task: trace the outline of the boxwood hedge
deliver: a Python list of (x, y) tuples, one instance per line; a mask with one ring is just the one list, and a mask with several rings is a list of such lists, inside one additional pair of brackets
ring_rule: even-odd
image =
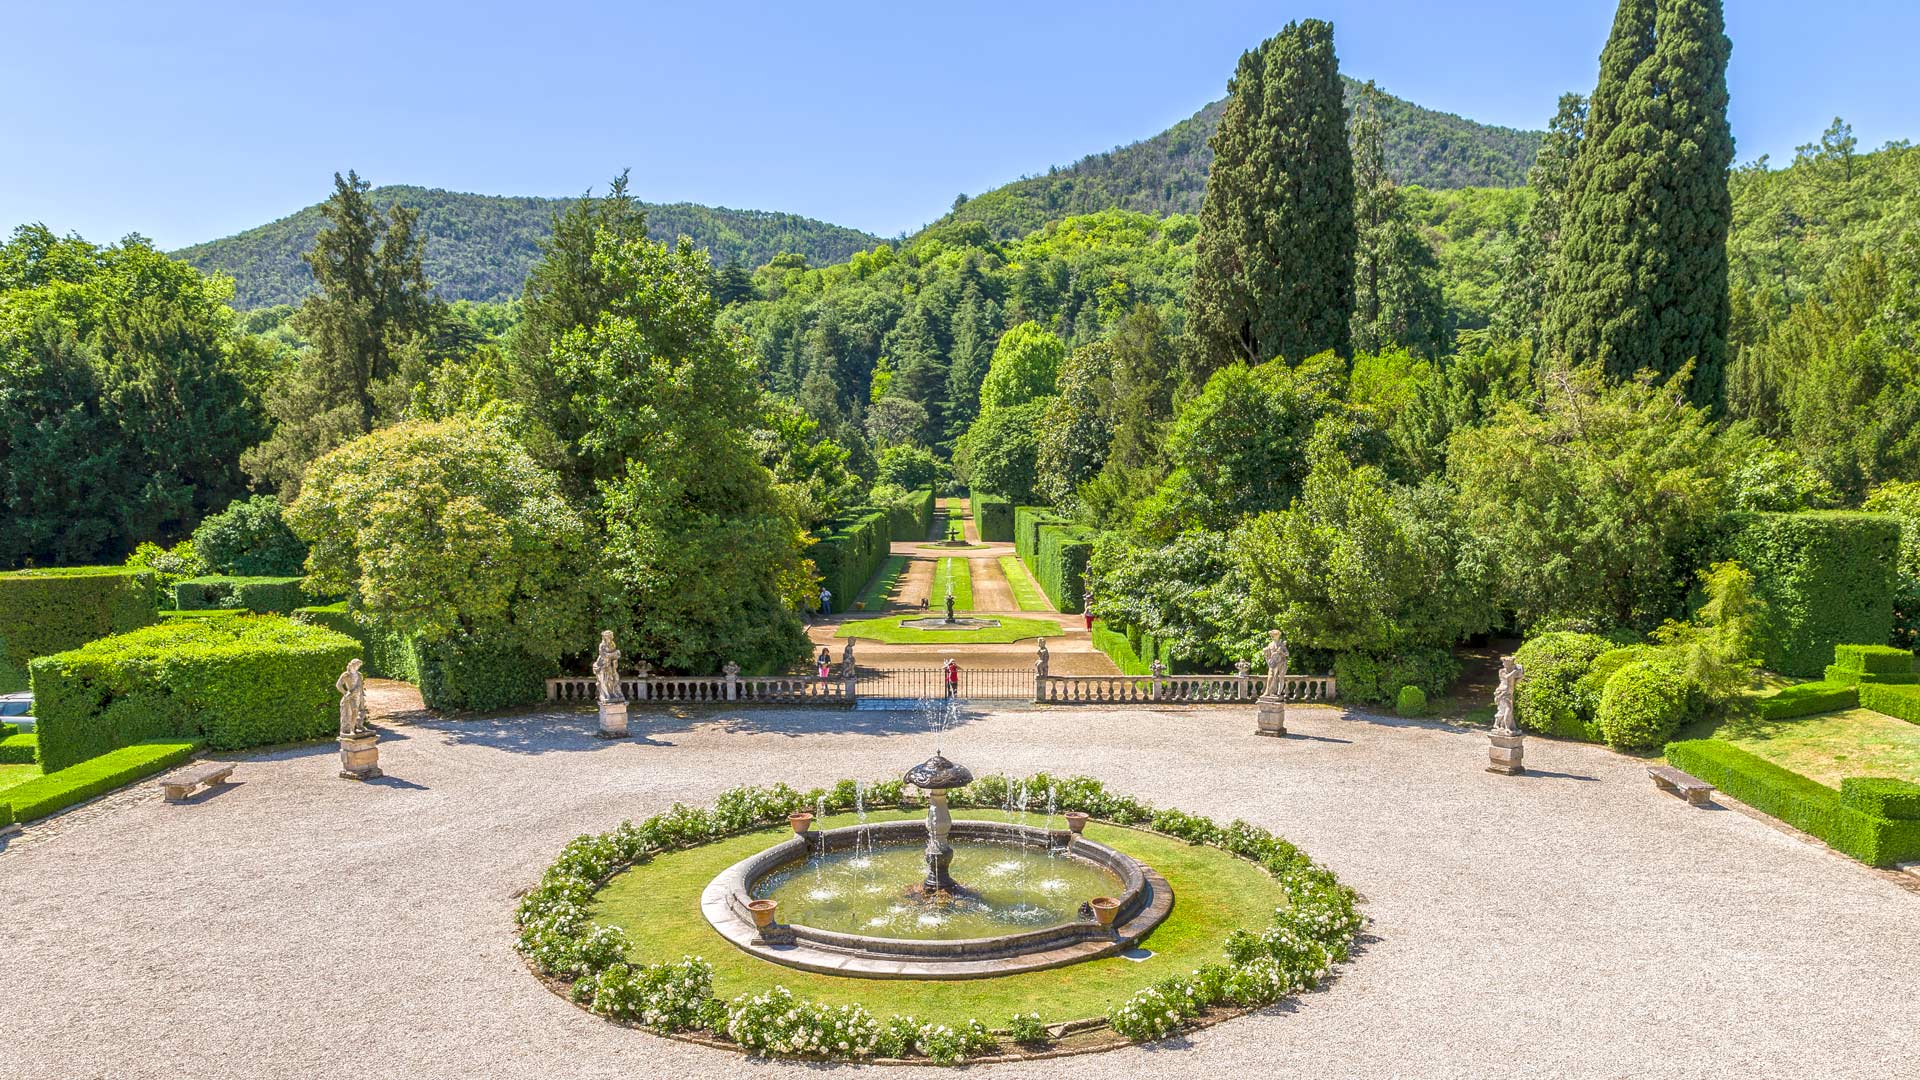
[(888, 506), (890, 533), (893, 539), (905, 540), (931, 537), (932, 523), (936, 503), (934, 491), (929, 488), (909, 492), (898, 501)]
[(1883, 645), (1835, 645), (1833, 663), (1826, 668), (1825, 677), (1827, 681), (1851, 684), (1865, 683), (1920, 683), (1920, 673), (1915, 672), (1913, 655), (1909, 650)]
[(74, 650), (34, 659), (31, 664), (42, 767), (51, 773), (138, 742), (156, 739), (201, 739), (221, 750), (320, 738), (337, 730), (337, 697), (333, 684), (348, 661), (359, 655), (359, 643), (344, 635), (277, 616), (172, 621), (97, 640)]
[(304, 607), (295, 610), (291, 616), (297, 621), (327, 628), (360, 642), (363, 669), (369, 676), (399, 680), (417, 684), (420, 680), (418, 654), (411, 643), (394, 635), (363, 624), (348, 609), (345, 601), (329, 605)]
[(210, 575), (181, 580), (173, 585), (174, 605), (179, 610), (239, 609), (264, 614), (288, 614), (308, 602), (301, 577), (254, 577)]
[(35, 658), (76, 648), (90, 641), (152, 624), (157, 620), (157, 579), (150, 570), (119, 567), (69, 567), (0, 572), (0, 693), (28, 689), (28, 663)]
[(435, 642), (414, 645), (418, 675), (418, 685), (424, 705), (437, 710), (485, 711), (527, 704), (544, 699), (546, 678), (559, 674), (557, 664), (553, 659), (532, 656), (513, 644), (501, 644), (462, 635)]
[(192, 755), (199, 743), (189, 740), (155, 740), (122, 747), (86, 761), (0, 791), (0, 825), (41, 817), (176, 765)]
[(1920, 686), (1893, 684), (1860, 683), (1858, 687), (1859, 704), (1868, 709), (1914, 723), (1920, 723)]
[(1004, 497), (986, 493), (975, 492), (969, 497), (979, 539), (983, 542), (1010, 542), (1014, 540), (1014, 508), (1010, 500)]
[(1769, 720), (1790, 719), (1857, 707), (1860, 703), (1857, 686), (1831, 682), (1810, 682), (1787, 687), (1755, 702), (1759, 717)]
[(1057, 610), (1063, 613), (1079, 613), (1083, 609), (1086, 571), (1098, 535), (1094, 530), (1074, 525), (1049, 523), (1039, 527), (1033, 556), (1028, 565), (1034, 576)]
[(824, 586), (832, 592), (836, 610), (846, 611), (890, 554), (892, 535), (888, 511), (864, 508), (852, 511), (847, 515), (828, 524), (809, 552)]
[[(1848, 781), (1840, 792), (1794, 773), (1722, 740), (1706, 739), (1668, 743), (1664, 752), (1670, 764), (1718, 787), (1733, 798), (1819, 838), (1837, 850), (1877, 867), (1920, 858), (1920, 820), (1888, 817), (1885, 782), (1866, 785)], [(1910, 804), (1898, 797), (1905, 789), (1895, 788), (1892, 805), (1903, 810)]]
[(1733, 535), (1731, 554), (1754, 575), (1757, 594), (1768, 604), (1768, 627), (1762, 644), (1767, 668), (1798, 677), (1820, 676), (1835, 646), (1844, 643), (1887, 643), (1892, 632), (1900, 524), (1893, 516), (1858, 512), (1820, 511), (1816, 512), (1752, 514), (1743, 520)]

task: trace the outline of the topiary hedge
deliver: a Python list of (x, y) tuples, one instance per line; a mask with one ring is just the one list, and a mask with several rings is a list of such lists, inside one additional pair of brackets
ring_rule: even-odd
[(33, 764), (37, 758), (38, 736), (32, 732), (13, 732), (11, 725), (0, 725), (0, 756), (0, 764)]
[(1860, 683), (1858, 687), (1859, 704), (1863, 707), (1883, 714), (1914, 723), (1920, 723), (1920, 686), (1893, 684)]
[(1908, 650), (1882, 645), (1835, 645), (1833, 663), (1825, 669), (1826, 681), (1851, 684), (1868, 683), (1920, 683), (1920, 674), (1915, 673), (1913, 653)]
[(1894, 821), (1920, 821), (1920, 784), (1895, 778), (1850, 777), (1843, 779), (1840, 791), (1843, 804), (1870, 815)]
[(545, 680), (560, 673), (554, 660), (534, 656), (511, 644), (500, 644), (466, 636), (458, 636), (440, 641), (415, 645), (418, 685), (424, 705), (435, 710), (488, 711), (533, 703), (545, 697)]
[(1524, 642), (1514, 656), (1524, 670), (1515, 690), (1515, 717), (1524, 730), (1578, 740), (1600, 741), (1600, 733), (1582, 718), (1577, 685), (1597, 658), (1615, 648), (1615, 643), (1597, 635), (1567, 631), (1543, 633)]
[(983, 542), (1010, 542), (1014, 540), (1015, 509), (1011, 501), (1004, 497), (975, 491), (969, 497), (978, 537)]
[(157, 621), (156, 577), (150, 570), (121, 567), (71, 567), (0, 572), (0, 693), (28, 689), (28, 663), (36, 658), (75, 648), (93, 640), (143, 627)]
[(1058, 611), (1071, 614), (1081, 612), (1084, 606), (1087, 565), (1091, 558), (1098, 535), (1095, 530), (1073, 525), (1048, 523), (1038, 527), (1034, 555), (1027, 565), (1038, 583)]
[(887, 511), (869, 508), (853, 510), (847, 515), (828, 524), (809, 552), (824, 586), (832, 592), (835, 609), (846, 612), (884, 562), (890, 551), (892, 537), (890, 516)]
[(1886, 643), (1892, 632), (1900, 531), (1899, 520), (1889, 515), (1836, 511), (1748, 515), (1733, 535), (1730, 554), (1754, 575), (1756, 592), (1768, 605), (1767, 631), (1763, 636), (1763, 659), (1768, 668), (1791, 676), (1819, 676), (1835, 646), (1844, 643)]
[(1690, 716), (1694, 688), (1684, 671), (1659, 659), (1632, 661), (1619, 668), (1606, 682), (1594, 721), (1608, 745), (1623, 749), (1646, 749), (1660, 746), (1674, 735)]
[(1412, 718), (1422, 716), (1426, 713), (1428, 704), (1427, 694), (1419, 687), (1414, 685), (1406, 685), (1401, 687), (1396, 697), (1395, 706), (1395, 714), (1404, 718)]
[[(1664, 750), (1668, 763), (1722, 789), (1727, 795), (1825, 841), (1835, 849), (1871, 865), (1885, 866), (1920, 858), (1920, 821), (1885, 816), (1885, 786), (1857, 784), (1838, 792), (1721, 740), (1707, 739), (1669, 743)], [(1893, 789), (1893, 805), (1905, 811), (1904, 789)]]
[(891, 538), (902, 540), (926, 538), (930, 536), (936, 503), (934, 491), (929, 488), (909, 492), (903, 497), (887, 506)]
[(1760, 718), (1770, 720), (1790, 719), (1857, 707), (1860, 703), (1858, 689), (1852, 685), (1829, 682), (1810, 682), (1787, 687), (1769, 696), (1758, 699), (1755, 705)]
[(173, 587), (174, 607), (179, 610), (239, 609), (260, 614), (289, 614), (311, 600), (304, 590), (302, 577), (249, 577), (218, 575), (207, 575), (178, 581)]
[(360, 653), (358, 643), (342, 634), (275, 615), (167, 622), (103, 639), (31, 662), (42, 767), (51, 773), (132, 744), (153, 739), (203, 739), (218, 750), (317, 739), (337, 731), (337, 697), (333, 684), (348, 662)]
[(188, 759), (200, 744), (190, 740), (154, 740), (116, 749), (86, 761), (0, 791), (0, 825), (38, 818), (162, 771)]

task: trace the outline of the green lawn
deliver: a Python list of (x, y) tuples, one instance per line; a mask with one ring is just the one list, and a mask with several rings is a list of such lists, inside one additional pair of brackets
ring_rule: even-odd
[(889, 555), (874, 578), (857, 598), (857, 604), (868, 610), (876, 610), (884, 606), (895, 585), (910, 563), (909, 557)]
[[(1261, 927), (1285, 897), (1276, 883), (1259, 867), (1218, 850), (1144, 832), (1092, 822), (1086, 835), (1144, 860), (1167, 878), (1176, 898), (1170, 915), (1143, 943), (1154, 955), (1140, 963), (1115, 956), (1052, 970), (979, 980), (864, 980), (799, 971), (752, 957), (723, 941), (701, 915), (697, 901), (706, 884), (721, 870), (776, 841), (785, 829), (771, 829), (658, 858), (615, 877), (600, 894), (592, 913), (597, 920), (626, 928), (635, 943), (634, 959), (649, 962), (676, 960), (687, 955), (702, 956), (715, 966), (714, 994), (721, 999), (782, 984), (799, 995), (831, 1004), (863, 1003), (878, 1014), (913, 1014), (925, 1022), (957, 1023), (976, 1017), (992, 1027), (1002, 1026), (1013, 1013), (1038, 1011), (1047, 1023), (1102, 1015), (1134, 992), (1167, 976), (1187, 974), (1202, 962), (1221, 959), (1224, 937), (1236, 927)], [(1007, 820), (1007, 813), (969, 809), (959, 817)], [(853, 815), (836, 815), (815, 826), (830, 828), (854, 823)], [(869, 820), (916, 818), (918, 813), (871, 813)]]
[(43, 775), (41, 768), (36, 764), (0, 764), (0, 791), (38, 778)]
[(966, 630), (927, 630), (899, 626), (902, 616), (896, 615), (842, 623), (836, 631), (836, 637), (872, 640), (892, 644), (1007, 644), (1032, 638), (1060, 636), (1064, 633), (1058, 622), (1051, 620), (1012, 618), (1000, 618), (1000, 626)]
[(989, 546), (987, 545), (969, 543), (961, 545), (957, 545), (944, 542), (937, 542), (917, 545), (919, 550), (930, 551), (961, 551), (984, 550)]
[(954, 611), (971, 611), (973, 606), (970, 559), (949, 557), (940, 560), (933, 577), (929, 597), (929, 608), (944, 612), (944, 603), (950, 584), (955, 603)]
[(1858, 708), (1800, 718), (1770, 721), (1753, 718), (1733, 719), (1722, 723), (1711, 735), (1817, 782), (1837, 788), (1846, 776), (1892, 777), (1920, 782), (1920, 726), (1866, 709)]
[(1025, 611), (1052, 611), (1052, 606), (1018, 557), (1014, 555), (1003, 555), (998, 558), (998, 563), (1011, 588), (1019, 609)]

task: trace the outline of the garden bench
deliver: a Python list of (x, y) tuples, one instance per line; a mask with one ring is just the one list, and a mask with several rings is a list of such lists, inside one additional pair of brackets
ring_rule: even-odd
[(1684, 797), (1690, 805), (1698, 806), (1707, 803), (1714, 790), (1714, 786), (1668, 765), (1649, 766), (1648, 772), (1656, 785), (1662, 790)]
[(233, 763), (215, 762), (204, 762), (167, 775), (155, 783), (161, 788), (168, 803), (182, 802), (199, 787), (225, 783), (234, 770)]

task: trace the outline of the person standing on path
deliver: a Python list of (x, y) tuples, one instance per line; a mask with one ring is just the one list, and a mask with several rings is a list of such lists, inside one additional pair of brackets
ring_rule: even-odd
[(831, 615), (831, 606), (832, 594), (829, 589), (823, 586), (819, 593), (820, 612), (824, 616)]
[(1087, 595), (1084, 599), (1083, 604), (1083, 615), (1086, 629), (1089, 633), (1093, 626), (1095, 617), (1094, 610), (1093, 599), (1091, 595)]
[(945, 698), (952, 699), (957, 697), (959, 670), (957, 663), (954, 659), (948, 658), (943, 667), (943, 674), (945, 689)]

